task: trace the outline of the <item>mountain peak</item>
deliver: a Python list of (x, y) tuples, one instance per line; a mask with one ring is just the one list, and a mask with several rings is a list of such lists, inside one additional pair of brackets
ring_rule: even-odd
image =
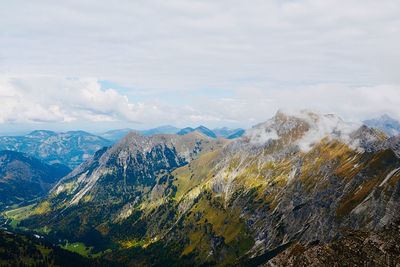
[(276, 120), (284, 120), (289, 116), (289, 112), (285, 111), (286, 110), (279, 109), (273, 117)]
[(306, 151), (310, 149), (314, 144), (327, 137), (344, 140), (348, 140), (350, 133), (357, 129), (358, 125), (350, 123), (344, 122), (341, 118), (334, 114), (323, 114), (312, 111), (305, 110), (295, 113), (290, 113), (279, 110), (271, 119), (266, 122), (257, 125), (248, 131), (246, 135), (249, 139), (251, 143), (258, 144), (263, 144), (273, 140), (281, 139), (287, 142), (297, 144), (301, 150)]
[(179, 131), (176, 133), (179, 135), (184, 135), (194, 131), (195, 129), (190, 127), (186, 127), (184, 128), (183, 128)]
[(158, 127), (146, 130), (144, 130), (138, 131), (142, 134), (146, 136), (154, 135), (159, 134), (174, 134), (178, 132), (179, 130), (179, 129), (173, 126), (169, 125), (163, 125)]
[(28, 136), (33, 137), (46, 137), (54, 135), (58, 134), (57, 133), (53, 131), (47, 130), (35, 130), (31, 132), (28, 135)]
[(212, 130), (218, 138), (219, 137), (220, 137), (228, 139), (235, 139), (241, 137), (245, 132), (245, 130), (241, 128), (234, 128), (234, 129), (224, 126), (226, 127), (219, 128), (215, 128)]
[(363, 123), (368, 126), (374, 128), (378, 129), (384, 132), (388, 135), (390, 136), (394, 136), (400, 134), (400, 122), (393, 118), (387, 114), (384, 114), (379, 117), (367, 120), (366, 119)]
[(195, 128), (187, 127), (182, 129), (178, 132), (176, 133), (179, 135), (185, 135), (192, 132), (196, 132), (195, 131), (212, 138), (217, 138), (217, 136), (213, 131), (206, 127), (202, 125), (199, 126)]
[(203, 134), (204, 134), (209, 137), (213, 138), (217, 138), (216, 134), (213, 131), (206, 127), (202, 125), (199, 126), (194, 130), (199, 132)]
[(380, 116), (381, 121), (382, 120), (386, 120), (395, 121), (395, 119), (394, 119), (390, 116), (388, 114), (384, 114)]

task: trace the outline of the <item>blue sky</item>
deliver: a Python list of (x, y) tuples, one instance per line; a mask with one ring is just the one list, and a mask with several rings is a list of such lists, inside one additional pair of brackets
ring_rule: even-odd
[(400, 74), (400, 6), (397, 0), (363, 0), (337, 1), (293, 0), (289, 1), (263, 0), (246, 1), (176, 0), (120, 1), (116, 4), (109, 1), (68, 1), (56, 2), (48, 0), (28, 1), (1, 1), (0, 18), (0, 101), (0, 133), (41, 128), (60, 130), (81, 129), (96, 131), (112, 128), (145, 128), (168, 124), (180, 127), (203, 124), (212, 127), (227, 125), (233, 127), (247, 127), (270, 118), (278, 108), (295, 109), (309, 108), (323, 112), (334, 112), (348, 120), (358, 120), (386, 113), (400, 119)]

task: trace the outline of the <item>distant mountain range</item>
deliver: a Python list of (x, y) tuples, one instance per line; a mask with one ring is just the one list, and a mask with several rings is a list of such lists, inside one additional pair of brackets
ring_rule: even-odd
[(217, 128), (212, 130), (204, 126), (199, 126), (195, 128), (188, 127), (184, 128), (177, 132), (178, 135), (184, 135), (193, 132), (198, 132), (212, 138), (219, 138), (217, 137), (228, 139), (233, 139), (241, 137), (245, 132), (245, 130), (240, 128), (236, 129), (232, 129), (225, 127), (221, 128)]
[(364, 121), (364, 124), (370, 127), (382, 130), (384, 132), (390, 136), (394, 136), (400, 134), (400, 122), (389, 116), (390, 115), (385, 114), (380, 117)]
[(167, 126), (161, 126), (156, 128), (145, 130), (140, 131), (138, 132), (145, 136), (149, 136), (157, 134), (176, 134), (179, 130), (180, 129), (173, 126), (165, 125)]
[(157, 134), (174, 134), (178, 132), (179, 130), (180, 129), (173, 126), (165, 125), (167, 126), (162, 126), (150, 129), (144, 130), (136, 130), (128, 128), (122, 129), (111, 130), (104, 133), (101, 133), (100, 136), (104, 138), (112, 141), (115, 142), (119, 140), (125, 136), (130, 132), (136, 132), (141, 134), (145, 136), (149, 136)]
[(196, 131), (209, 137), (214, 138), (220, 137), (222, 138), (231, 139), (240, 138), (244, 133), (246, 131), (240, 128), (236, 129), (232, 129), (225, 127), (221, 128), (217, 128), (212, 130), (204, 126), (199, 126), (195, 128), (188, 127), (180, 129), (176, 127), (167, 125), (166, 126), (162, 126), (155, 128), (144, 130), (136, 130), (127, 128), (125, 129), (120, 129), (108, 131), (100, 134), (100, 136), (111, 141), (115, 142), (119, 140), (130, 132), (136, 132), (141, 134), (145, 136), (150, 136), (158, 134), (173, 134), (184, 135)]
[(46, 164), (39, 160), (30, 156), (18, 152), (10, 151), (0, 151), (0, 211), (6, 207), (11, 206), (16, 204), (27, 203), (37, 198), (45, 195), (55, 183), (59, 181), (60, 178), (68, 174), (71, 170), (67, 167), (59, 164), (51, 165)]
[(240, 128), (236, 129), (231, 129), (226, 127), (220, 128), (218, 128), (211, 130), (204, 126), (200, 126), (196, 128), (194, 128), (188, 127), (184, 128), (177, 132), (178, 135), (184, 135), (193, 132), (198, 132), (212, 138), (217, 138), (219, 137), (227, 139), (233, 139), (241, 137), (245, 132), (245, 130)]
[(213, 131), (209, 129), (204, 126), (200, 126), (196, 128), (193, 128), (189, 127), (181, 129), (179, 132), (176, 133), (179, 135), (185, 135), (194, 132), (198, 132), (205, 135), (206, 136), (213, 138), (217, 138), (217, 136)]
[(50, 164), (59, 163), (67, 166), (72, 169), (91, 157), (98, 150), (106, 146), (110, 146), (112, 142), (104, 138), (82, 131), (71, 131), (63, 133), (59, 133), (45, 130), (37, 130), (23, 136), (4, 136), (0, 137), (0, 150), (10, 150), (25, 153), (40, 159)]
[(110, 142), (115, 142), (121, 139), (129, 133), (129, 132), (133, 131), (135, 131), (129, 128), (125, 128), (123, 129), (118, 129), (112, 130), (102, 133), (99, 134), (99, 136), (103, 138), (112, 141)]

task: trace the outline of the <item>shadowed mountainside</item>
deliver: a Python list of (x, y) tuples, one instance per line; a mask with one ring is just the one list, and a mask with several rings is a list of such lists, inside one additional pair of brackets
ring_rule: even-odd
[(18, 152), (8, 151), (0, 151), (0, 210), (12, 205), (29, 202), (37, 198), (45, 195), (63, 176), (67, 175), (71, 170), (67, 167), (59, 164), (53, 165), (49, 165), (39, 160), (24, 154)]

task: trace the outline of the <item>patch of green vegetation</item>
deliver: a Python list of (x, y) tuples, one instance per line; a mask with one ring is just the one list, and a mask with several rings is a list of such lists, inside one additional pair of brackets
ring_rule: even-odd
[(95, 253), (93, 247), (89, 247), (84, 244), (85, 243), (80, 242), (70, 243), (67, 240), (66, 244), (60, 246), (61, 248), (71, 252), (76, 253), (82, 256), (90, 258), (96, 258), (101, 256), (105, 253), (109, 253), (110, 251), (109, 249), (104, 251), (102, 251)]
[(33, 204), (26, 206), (17, 208), (12, 210), (5, 211), (4, 214), (7, 216), (5, 217), (16, 219), (22, 219), (27, 217), (30, 213), (35, 204)]
[(83, 257), (75, 253), (70, 252), (52, 244), (44, 239), (39, 239), (29, 235), (0, 231), (0, 266), (64, 266), (68, 267), (81, 266), (115, 266), (107, 260)]
[(35, 206), (35, 204), (31, 204), (31, 205), (26, 206), (4, 212), (4, 217), (11, 220), (10, 226), (14, 228), (18, 227), (19, 222), (29, 217), (32, 213), (33, 209)]
[(79, 254), (83, 256), (88, 257), (91, 255), (91, 248), (85, 246), (85, 244), (79, 242), (75, 243), (70, 243), (68, 242), (60, 247), (71, 252), (73, 252)]

